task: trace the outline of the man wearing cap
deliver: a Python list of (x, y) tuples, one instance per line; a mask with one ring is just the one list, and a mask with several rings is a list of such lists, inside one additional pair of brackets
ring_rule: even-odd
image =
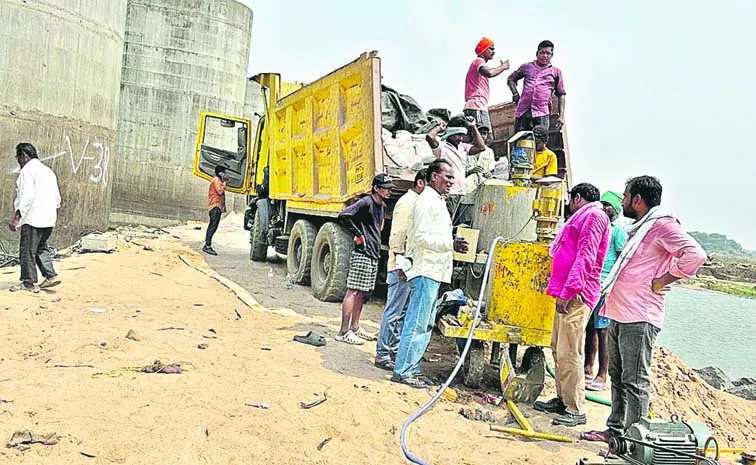
[[(565, 98), (566, 94), (561, 70), (550, 63), (553, 55), (554, 44), (550, 41), (544, 40), (538, 45), (536, 61), (526, 63), (521, 66), (509, 76), (507, 81), (513, 97), (513, 102), (517, 103), (515, 114), (515, 132), (530, 130), (537, 125), (543, 125), (548, 129), (550, 125), (550, 106), (552, 95), (556, 95), (558, 99), (558, 120), (555, 126), (558, 130), (564, 123)], [(518, 93), (517, 84), (519, 80), (524, 80), (522, 96)]]
[[(437, 159), (444, 159), (451, 165), (454, 178), (453, 184), (446, 198), (447, 207), (454, 225), (458, 224), (458, 210), (462, 197), (467, 193), (465, 180), (467, 169), (467, 161), (468, 155), (475, 155), (482, 152), (486, 149), (485, 143), (475, 124), (475, 120), (469, 116), (465, 118), (466, 127), (446, 126), (444, 122), (439, 122), (425, 137)], [(469, 133), (472, 137), (472, 145), (467, 143), (463, 142)], [(442, 131), (446, 131), (442, 137), (438, 136)]]
[(484, 36), (479, 42), (475, 48), (476, 57), (471, 64), (466, 75), (465, 90), (465, 96), (464, 115), (474, 117), (479, 126), (483, 125), (491, 129), (491, 124), (488, 110), (489, 92), (489, 79), (497, 76), (509, 69), (509, 60), (501, 60), (499, 66), (491, 68), (486, 65), (493, 57), (495, 53), (494, 41)]
[[(605, 297), (603, 294), (594, 308), (586, 328), (584, 372), (586, 381), (586, 390), (593, 391), (604, 391), (606, 384), (608, 369), (608, 334), (607, 330), (610, 320), (598, 313), (604, 305)], [(604, 211), (611, 222), (611, 235), (601, 273), (601, 279), (603, 283), (625, 245), (628, 236), (619, 221), (619, 214), (622, 210), (622, 195), (616, 192), (608, 191), (601, 196), (601, 201)], [(594, 364), (597, 354), (599, 363), (598, 372), (594, 379), (593, 372)]]
[(544, 177), (555, 176), (558, 174), (558, 163), (556, 154), (547, 148), (548, 135), (548, 131), (546, 127), (538, 124), (533, 130), (533, 134), (536, 142), (536, 150), (533, 162), (533, 168), (531, 171), (531, 180), (536, 181)]
[(385, 174), (377, 174), (372, 181), (371, 195), (363, 197), (340, 212), (339, 219), (347, 230), (354, 234), (354, 248), (351, 254), (347, 282), (347, 292), (343, 300), (341, 326), (339, 333), (333, 338), (337, 341), (355, 345), (362, 345), (367, 340), (372, 341), (376, 340), (375, 336), (362, 329), (359, 324), (360, 316), (365, 302), (375, 287), (380, 256), (381, 234), (385, 212), (385, 200), (389, 198), (393, 184), (389, 176)]
[(412, 215), (414, 204), (425, 188), (426, 182), (426, 169), (421, 169), (415, 176), (413, 188), (409, 189), (395, 204), (392, 215), (387, 267), (387, 296), (376, 349), (375, 366), (382, 369), (393, 371), (401, 333), (406, 313), (410, 290), (404, 269), (408, 267), (408, 262), (405, 258), (408, 238), (407, 234)]

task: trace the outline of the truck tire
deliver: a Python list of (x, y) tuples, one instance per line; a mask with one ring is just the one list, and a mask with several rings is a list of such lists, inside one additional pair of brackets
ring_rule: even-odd
[(266, 261), (268, 248), (267, 239), (267, 229), (269, 221), (270, 206), (267, 198), (257, 202), (257, 206), (250, 235), (250, 259), (254, 261)]
[(311, 286), (315, 297), (321, 301), (332, 302), (342, 301), (346, 293), (346, 288), (350, 257), (353, 247), (353, 237), (341, 226), (332, 222), (323, 225), (316, 236), (312, 255), (311, 276)]
[(466, 362), (464, 366), (464, 376), (463, 381), (466, 386), (472, 388), (476, 388), (480, 387), (482, 383), (486, 365), (488, 365), (489, 357), (487, 353), (487, 345), (484, 341), (473, 340), (469, 350)]
[(309, 285), (311, 276), (312, 253), (317, 233), (317, 228), (309, 221), (301, 219), (294, 223), (293, 227), (290, 233), (287, 252), (287, 270), (293, 283), (303, 285)]

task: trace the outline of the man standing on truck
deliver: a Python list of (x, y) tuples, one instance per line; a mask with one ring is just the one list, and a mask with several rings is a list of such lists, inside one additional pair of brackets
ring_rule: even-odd
[(610, 223), (599, 200), (599, 190), (591, 184), (581, 182), (570, 191), (570, 209), (573, 213), (554, 239), (549, 251), (553, 259), (551, 276), (547, 288), (547, 294), (556, 298), (556, 315), (553, 326), (551, 347), (556, 364), (556, 385), (557, 397), (547, 402), (535, 401), (534, 409), (548, 413), (558, 413), (553, 424), (573, 427), (585, 424), (587, 420), (584, 409), (585, 398), (584, 359), (585, 327), (592, 309), (600, 298), (600, 274), (610, 238)]
[(363, 197), (340, 212), (339, 219), (347, 230), (354, 235), (354, 248), (350, 256), (349, 271), (347, 279), (347, 291), (342, 304), (342, 315), (340, 332), (333, 338), (337, 341), (355, 345), (362, 345), (366, 340), (374, 342), (377, 338), (360, 327), (360, 317), (364, 304), (374, 289), (376, 281), (380, 256), (381, 234), (385, 212), (385, 200), (389, 198), (393, 184), (389, 176), (385, 174), (377, 174), (372, 181), (371, 195)]
[[(465, 180), (468, 155), (473, 155), (483, 152), (486, 148), (485, 143), (476, 126), (475, 120), (471, 117), (464, 117), (466, 127), (446, 126), (444, 122), (439, 122), (425, 137), (437, 159), (442, 159), (451, 164), (454, 182), (446, 197), (447, 208), (454, 224), (458, 224), (458, 210), (462, 198), (466, 193), (466, 184)], [(473, 145), (463, 142), (468, 133), (472, 138)], [(445, 130), (444, 135), (439, 139), (438, 134)]]
[(442, 158), (432, 162), (427, 169), (427, 186), (417, 199), (413, 209), (412, 218), (407, 235), (408, 240), (406, 255), (411, 265), (405, 272), (409, 281), (410, 291), (409, 303), (401, 335), (392, 381), (409, 385), (414, 388), (424, 388), (433, 384), (430, 380), (422, 375), (420, 369), (420, 362), (430, 340), (435, 314), (435, 304), (440, 284), (450, 282), (453, 268), (453, 254), (455, 250), (461, 253), (467, 252), (468, 245), (464, 238), (454, 238), (451, 219), (442, 196), (447, 194), (454, 183), (454, 172), (450, 163)]
[(376, 351), (375, 366), (382, 369), (393, 371), (401, 333), (406, 312), (410, 290), (405, 273), (408, 264), (405, 257), (407, 242), (407, 232), (415, 202), (425, 187), (427, 169), (421, 169), (415, 176), (413, 187), (399, 199), (393, 209), (391, 230), (389, 241), (389, 255), (387, 265), (388, 274), (387, 279), (388, 289), (386, 303), (382, 319)]
[(665, 295), (671, 284), (681, 279), (693, 277), (708, 257), (700, 244), (688, 234), (671, 212), (661, 206), (662, 186), (656, 178), (651, 176), (640, 176), (627, 181), (622, 203), (623, 215), (636, 221), (627, 227), (629, 239), (602, 286), (602, 292), (606, 297), (606, 303), (600, 314), (609, 318), (609, 375), (611, 379), (612, 402), (611, 413), (607, 421), (608, 430), (586, 432), (581, 435), (582, 439), (608, 442), (611, 436), (624, 435), (628, 427), (649, 415), (651, 384), (651, 358), (656, 338), (663, 326)]
[[(526, 130), (531, 130), (537, 125), (543, 125), (548, 129), (550, 125), (550, 106), (552, 94), (558, 96), (558, 119), (555, 128), (560, 129), (564, 123), (565, 99), (565, 90), (561, 70), (551, 64), (554, 47), (552, 41), (544, 40), (538, 45), (536, 61), (525, 63), (510, 75), (507, 82), (512, 94), (513, 102), (517, 103), (515, 114), (515, 132)], [(517, 89), (517, 82), (524, 79), (523, 91), (521, 97)]]
[(548, 137), (548, 131), (546, 126), (538, 125), (533, 129), (533, 133), (536, 144), (536, 150), (533, 162), (533, 168), (531, 171), (531, 180), (536, 181), (544, 177), (555, 176), (558, 174), (558, 161), (555, 153), (548, 149), (547, 145)]
[(465, 96), (464, 115), (473, 117), (478, 125), (484, 125), (491, 129), (490, 117), (488, 111), (488, 104), (490, 91), (489, 86), (489, 79), (497, 76), (509, 69), (509, 61), (501, 60), (499, 66), (491, 68), (486, 65), (493, 57), (495, 53), (494, 42), (487, 37), (483, 37), (479, 42), (475, 48), (476, 57), (471, 64), (466, 75), (465, 88)]
[(225, 191), (229, 180), (225, 167), (221, 166), (215, 166), (215, 175), (210, 184), (208, 194), (208, 203), (209, 223), (206, 232), (205, 242), (202, 251), (210, 255), (217, 256), (217, 252), (212, 248), (212, 239), (218, 228), (222, 213), (226, 213)]

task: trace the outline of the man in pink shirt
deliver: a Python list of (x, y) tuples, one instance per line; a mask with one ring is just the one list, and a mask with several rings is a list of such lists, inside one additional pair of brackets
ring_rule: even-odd
[[(550, 63), (553, 55), (554, 45), (551, 41), (545, 40), (538, 45), (536, 61), (526, 63), (521, 66), (508, 77), (508, 85), (513, 95), (513, 102), (517, 103), (515, 114), (515, 132), (526, 130), (532, 130), (535, 126), (540, 125), (550, 128), (551, 102), (552, 95), (556, 95), (558, 99), (558, 114), (555, 129), (560, 129), (564, 123), (565, 107), (565, 94), (564, 81), (561, 70)], [(520, 80), (524, 80), (522, 97), (517, 90), (517, 84)]]
[(662, 186), (656, 178), (649, 176), (639, 176), (627, 182), (622, 204), (624, 216), (636, 220), (628, 228), (629, 239), (602, 287), (606, 302), (601, 315), (611, 319), (609, 327), (609, 372), (612, 388), (612, 410), (607, 422), (608, 430), (601, 432), (594, 431), (583, 433), (582, 437), (589, 440), (608, 441), (611, 436), (624, 435), (627, 428), (649, 414), (651, 384), (650, 371), (652, 353), (656, 338), (664, 323), (664, 298), (670, 284), (680, 279), (693, 277), (707, 258), (705, 251), (683, 228), (675, 217), (661, 206)]
[(558, 234), (550, 248), (552, 259), (552, 271), (547, 288), (547, 294), (557, 298), (556, 307), (557, 314), (553, 326), (551, 347), (556, 364), (556, 383), (557, 397), (547, 402), (537, 402), (533, 405), (536, 410), (559, 414), (552, 423), (556, 425), (575, 426), (586, 424), (587, 419), (584, 411), (585, 395), (585, 381), (583, 371), (584, 357), (585, 328), (592, 309), (600, 298), (600, 275), (610, 238), (610, 223), (601, 203), (599, 190), (591, 184), (581, 182), (570, 191), (570, 209), (573, 213)]
[(489, 92), (489, 78), (496, 77), (509, 68), (509, 60), (501, 61), (499, 66), (491, 68), (486, 65), (493, 57), (495, 53), (494, 41), (484, 36), (479, 42), (475, 48), (476, 57), (471, 64), (466, 75), (465, 88), (465, 96), (464, 115), (473, 117), (476, 121), (478, 127), (483, 126), (491, 129), (491, 123), (488, 111)]

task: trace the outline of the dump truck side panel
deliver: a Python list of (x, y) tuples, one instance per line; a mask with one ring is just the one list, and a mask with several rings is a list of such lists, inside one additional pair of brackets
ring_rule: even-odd
[(374, 54), (363, 54), (359, 59), (280, 99), (268, 113), (270, 129), (269, 135), (273, 140), (270, 146), (270, 197), (277, 200), (287, 200), (287, 209), (307, 212), (340, 212), (348, 201), (370, 191), (371, 180), (375, 173), (384, 171), (380, 123), (380, 59)]

